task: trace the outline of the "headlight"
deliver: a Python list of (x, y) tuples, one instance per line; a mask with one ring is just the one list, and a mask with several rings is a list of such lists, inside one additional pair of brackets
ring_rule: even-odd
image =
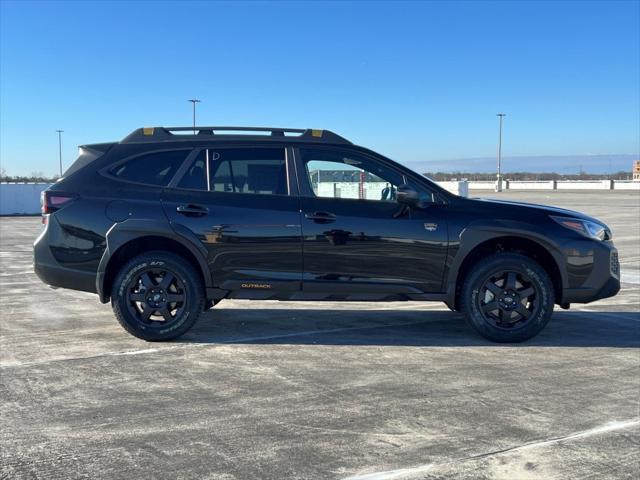
[(590, 238), (602, 241), (612, 239), (611, 231), (604, 225), (592, 221), (568, 217), (551, 216), (549, 217), (564, 227), (575, 231), (589, 238)]

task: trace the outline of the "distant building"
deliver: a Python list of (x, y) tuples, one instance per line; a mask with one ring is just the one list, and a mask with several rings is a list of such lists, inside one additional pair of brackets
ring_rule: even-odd
[(636, 160), (633, 164), (632, 172), (633, 176), (633, 181), (640, 182), (640, 160)]

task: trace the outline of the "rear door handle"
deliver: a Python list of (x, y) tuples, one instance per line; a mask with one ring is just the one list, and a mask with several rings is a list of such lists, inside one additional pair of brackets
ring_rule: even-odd
[(190, 204), (185, 205), (179, 205), (176, 209), (177, 213), (187, 216), (202, 216), (207, 215), (209, 211), (208, 208), (200, 205)]
[(332, 222), (336, 220), (336, 215), (329, 212), (319, 211), (311, 213), (305, 213), (305, 218), (311, 220), (315, 221), (317, 223), (328, 223)]

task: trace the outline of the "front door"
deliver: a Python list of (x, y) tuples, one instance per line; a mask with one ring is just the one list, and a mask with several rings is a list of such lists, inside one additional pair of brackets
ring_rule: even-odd
[(175, 180), (163, 193), (163, 208), (176, 229), (186, 228), (195, 234), (207, 249), (209, 266), (216, 287), (227, 290), (261, 292), (264, 298), (277, 297), (279, 293), (300, 291), (301, 286), (302, 254), (299, 200), (290, 177), (286, 148), (269, 146), (261, 147), (238, 147), (228, 146), (202, 149), (180, 178)]
[(363, 298), (381, 298), (397, 294), (409, 295), (441, 292), (448, 240), (444, 213), (440, 205), (433, 205), (422, 210), (407, 210), (397, 203), (395, 197), (396, 187), (408, 181), (403, 173), (379, 159), (359, 152), (330, 148), (315, 147), (296, 149), (296, 166), (300, 183), (301, 197), (304, 270), (303, 292), (332, 293)]

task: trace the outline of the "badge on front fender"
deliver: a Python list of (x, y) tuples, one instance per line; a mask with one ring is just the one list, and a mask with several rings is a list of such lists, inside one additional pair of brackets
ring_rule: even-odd
[(425, 230), (430, 231), (432, 231), (431, 232), (436, 230), (438, 225), (436, 224), (438, 223), (424, 223), (424, 226)]

